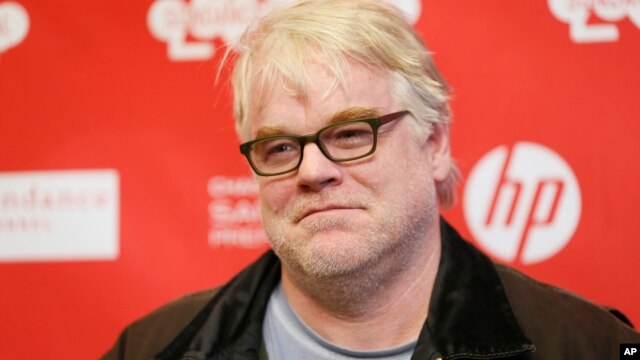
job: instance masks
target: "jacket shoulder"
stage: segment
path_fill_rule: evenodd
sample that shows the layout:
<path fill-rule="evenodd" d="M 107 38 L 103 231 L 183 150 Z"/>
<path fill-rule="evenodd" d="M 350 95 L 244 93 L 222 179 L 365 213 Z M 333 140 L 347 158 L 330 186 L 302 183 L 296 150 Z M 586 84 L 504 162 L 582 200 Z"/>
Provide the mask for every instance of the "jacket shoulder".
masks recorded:
<path fill-rule="evenodd" d="M 496 265 L 514 312 L 525 333 L 533 342 L 536 347 L 538 355 L 547 354 L 555 356 L 559 353 L 565 354 L 566 358 L 579 358 L 583 359 L 600 358 L 616 358 L 620 343 L 640 343 L 640 334 L 616 317 L 607 309 L 568 291 L 533 279 L 516 270 L 503 265 Z"/>
<path fill-rule="evenodd" d="M 202 291 L 184 296 L 157 309 L 134 322 L 124 329 L 115 344 L 102 359 L 149 359 L 161 351 L 186 327 L 217 293 L 218 288 Z"/>

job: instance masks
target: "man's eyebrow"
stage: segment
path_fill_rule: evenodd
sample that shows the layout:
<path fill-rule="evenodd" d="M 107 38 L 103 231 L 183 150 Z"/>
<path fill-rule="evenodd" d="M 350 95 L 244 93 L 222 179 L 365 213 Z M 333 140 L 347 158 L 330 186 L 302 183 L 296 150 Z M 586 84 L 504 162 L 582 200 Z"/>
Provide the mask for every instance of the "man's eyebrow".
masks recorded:
<path fill-rule="evenodd" d="M 275 135 L 279 135 L 286 134 L 281 126 L 265 126 L 260 128 L 259 128 L 256 134 L 256 139 L 264 138 L 265 137 Z"/>
<path fill-rule="evenodd" d="M 362 107 L 352 107 L 340 111 L 333 114 L 327 122 L 327 125 L 331 125 L 337 123 L 345 121 L 358 119 L 378 117 L 380 116 L 380 112 L 372 108 Z M 282 126 L 265 126 L 258 129 L 256 133 L 255 139 L 258 139 L 270 136 L 286 134 Z"/>
<path fill-rule="evenodd" d="M 340 122 L 351 120 L 367 118 L 374 118 L 380 116 L 380 112 L 372 108 L 362 107 L 351 107 L 338 112 L 333 115 L 328 122 L 328 125 L 334 124 Z"/>

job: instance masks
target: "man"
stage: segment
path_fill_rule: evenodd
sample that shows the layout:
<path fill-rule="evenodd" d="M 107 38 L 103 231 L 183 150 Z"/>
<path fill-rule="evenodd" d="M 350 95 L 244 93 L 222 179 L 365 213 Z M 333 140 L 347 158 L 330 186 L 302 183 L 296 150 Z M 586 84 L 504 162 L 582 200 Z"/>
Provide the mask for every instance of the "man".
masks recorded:
<path fill-rule="evenodd" d="M 235 115 L 243 154 L 247 157 L 259 184 L 263 223 L 273 249 L 221 288 L 189 296 L 164 307 L 128 327 L 106 358 L 139 359 L 254 359 L 261 358 L 282 359 L 458 359 L 462 358 L 557 359 L 617 359 L 619 343 L 640 343 L 640 335 L 603 308 L 561 290 L 537 282 L 509 268 L 494 264 L 460 237 L 439 215 L 438 207 L 451 205 L 458 175 L 450 157 L 448 89 L 423 44 L 396 9 L 371 0 L 302 1 L 269 14 L 243 36 L 234 73 Z"/>

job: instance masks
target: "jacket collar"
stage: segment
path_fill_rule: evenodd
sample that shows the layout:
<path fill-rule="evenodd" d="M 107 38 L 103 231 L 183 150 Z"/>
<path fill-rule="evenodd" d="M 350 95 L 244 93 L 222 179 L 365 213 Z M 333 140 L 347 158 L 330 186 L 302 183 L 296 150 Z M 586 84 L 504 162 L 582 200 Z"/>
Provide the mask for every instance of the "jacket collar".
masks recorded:
<path fill-rule="evenodd" d="M 499 276 L 492 262 L 466 241 L 445 221 L 441 219 L 442 254 L 426 322 L 418 340 L 412 359 L 428 359 L 435 349 L 444 358 L 486 358 L 501 357 L 534 351 L 534 346 L 525 336 L 516 319 Z M 280 280 L 280 262 L 272 251 L 268 251 L 259 259 L 223 286 L 192 321 L 155 359 L 258 359 L 262 338 L 262 324 L 270 293 Z"/>
<path fill-rule="evenodd" d="M 504 287 L 493 262 L 461 237 L 447 222 L 441 219 L 442 252 L 441 260 L 435 282 L 427 320 L 422 330 L 413 358 L 424 359 L 431 344 L 445 358 L 485 358 L 501 357 L 534 351 L 535 347 L 524 334 L 511 307 Z"/>
<path fill-rule="evenodd" d="M 266 307 L 272 291 L 280 280 L 280 264 L 279 260 L 272 251 L 268 251 L 252 264 L 233 278 L 216 292 L 214 296 L 178 336 L 161 352 L 153 359 L 162 360 L 176 359 L 193 360 L 218 359 L 258 359 L 262 338 L 262 323 L 266 311 Z"/>

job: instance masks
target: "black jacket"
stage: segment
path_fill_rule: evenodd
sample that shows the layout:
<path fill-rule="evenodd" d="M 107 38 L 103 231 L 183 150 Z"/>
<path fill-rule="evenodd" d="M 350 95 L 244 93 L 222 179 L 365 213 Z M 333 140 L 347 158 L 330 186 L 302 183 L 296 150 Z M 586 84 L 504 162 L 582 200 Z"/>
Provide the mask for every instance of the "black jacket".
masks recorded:
<path fill-rule="evenodd" d="M 442 255 L 427 318 L 414 351 L 412 359 L 503 359 L 618 359 L 619 343 L 640 343 L 640 335 L 605 309 L 560 289 L 533 280 L 515 270 L 494 263 L 462 238 L 452 227 L 442 220 Z M 127 327 L 104 359 L 262 359 L 267 357 L 262 340 L 262 323 L 267 303 L 273 288 L 280 280 L 280 262 L 270 250 L 221 288 L 202 292 L 182 298 L 159 309 Z"/>

